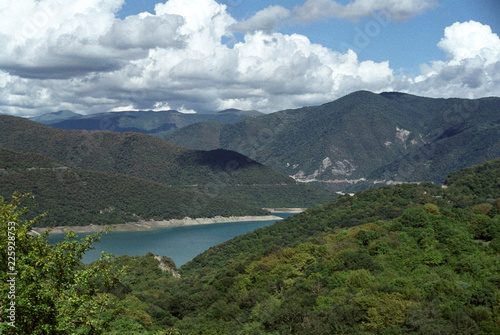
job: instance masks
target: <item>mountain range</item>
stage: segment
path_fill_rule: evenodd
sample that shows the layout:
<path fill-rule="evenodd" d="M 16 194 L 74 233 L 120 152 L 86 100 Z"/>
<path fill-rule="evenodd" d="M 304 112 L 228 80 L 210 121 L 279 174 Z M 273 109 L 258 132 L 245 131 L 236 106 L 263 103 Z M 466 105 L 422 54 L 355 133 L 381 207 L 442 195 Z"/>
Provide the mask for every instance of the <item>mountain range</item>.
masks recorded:
<path fill-rule="evenodd" d="M 67 166 L 96 172 L 121 174 L 140 178 L 176 188 L 201 192 L 215 196 L 220 196 L 259 207 L 307 207 L 331 200 L 335 195 L 327 191 L 299 184 L 291 178 L 236 152 L 220 149 L 209 151 L 198 151 L 180 147 L 153 136 L 137 133 L 122 133 L 103 131 L 61 130 L 22 118 L 3 115 L 0 118 L 0 147 L 18 152 L 36 153 L 58 161 Z"/>
<path fill-rule="evenodd" d="M 341 190 L 367 188 L 379 184 L 427 181 L 442 183 L 448 172 L 496 158 L 500 152 L 500 98 L 469 99 L 434 99 L 399 93 L 386 93 L 376 94 L 365 91 L 359 91 L 324 105 L 288 110 L 246 119 L 230 124 L 203 122 L 187 126 L 165 137 L 168 142 L 194 149 L 212 150 L 218 148 L 237 151 L 302 182 L 319 182 L 332 188 Z"/>
<path fill-rule="evenodd" d="M 500 195 L 499 98 L 467 99 L 431 99 L 396 93 L 357 92 L 327 104 L 247 118 L 230 124 L 203 122 L 181 128 L 167 139 L 207 151 L 188 149 L 147 134 L 132 132 L 95 131 L 59 129 L 26 119 L 0 114 L 0 195 L 29 191 L 37 195 L 35 213 L 52 210 L 47 223 L 96 223 L 153 218 L 247 214 L 262 211 L 254 207 L 291 206 L 313 207 L 299 214 L 216 245 L 177 269 L 173 261 L 165 256 L 108 256 L 88 266 L 77 260 L 96 236 L 81 242 L 69 240 L 51 248 L 42 238 L 18 238 L 16 242 L 18 287 L 31 289 L 32 295 L 18 289 L 17 309 L 29 310 L 34 319 L 19 318 L 17 325 L 46 325 L 46 320 L 63 325 L 78 312 L 73 333 L 93 332 L 159 334 L 492 334 L 500 333 L 499 289 L 500 285 Z M 425 180 L 434 182 L 389 185 L 331 199 L 333 193 L 311 187 L 310 183 L 359 187 Z M 23 210 L 1 200 L 2 215 L 27 232 L 30 222 L 18 222 Z M 72 301 L 90 301 L 84 308 L 77 304 L 77 312 L 58 303 L 69 296 Z M 39 282 L 49 288 L 62 287 L 40 297 Z M 103 323 L 97 325 L 79 322 L 83 317 Z M 466 168 L 453 172 L 454 165 Z M 72 117 L 70 113 L 61 113 L 60 117 Z M 86 310 L 99 312 L 98 318 Z"/>
<path fill-rule="evenodd" d="M 199 114 L 195 113 L 191 114 L 183 113 L 174 110 L 160 111 L 129 111 L 102 113 L 88 115 L 84 115 L 65 110 L 47 114 L 32 118 L 31 120 L 62 129 L 95 130 L 106 130 L 118 132 L 137 132 L 162 137 L 188 125 L 204 121 L 206 122 L 210 121 L 222 123 L 233 123 L 251 117 L 262 115 L 262 113 L 255 111 L 245 111 L 234 109 L 229 109 L 221 111 L 207 114 Z"/>

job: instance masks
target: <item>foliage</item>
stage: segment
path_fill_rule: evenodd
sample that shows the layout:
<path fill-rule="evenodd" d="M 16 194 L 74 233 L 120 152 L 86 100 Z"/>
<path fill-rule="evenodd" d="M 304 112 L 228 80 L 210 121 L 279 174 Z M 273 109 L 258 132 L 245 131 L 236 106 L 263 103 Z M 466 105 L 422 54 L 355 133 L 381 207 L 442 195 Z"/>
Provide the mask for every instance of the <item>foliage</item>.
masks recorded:
<path fill-rule="evenodd" d="M 458 193 L 462 196 L 467 196 L 473 203 L 484 202 L 490 199 L 492 200 L 500 198 L 500 159 L 496 159 L 488 162 L 450 173 L 446 178 L 445 183 L 453 192 Z"/>
<path fill-rule="evenodd" d="M 1 226 L 0 247 L 2 251 L 0 255 L 0 295 L 2 310 L 0 329 L 2 334 L 101 334 L 112 319 L 113 315 L 107 312 L 107 308 L 114 301 L 114 296 L 107 292 L 117 284 L 117 277 L 112 272 L 108 262 L 103 258 L 88 267 L 83 267 L 80 261 L 83 254 L 100 238 L 100 234 L 89 236 L 83 241 L 71 240 L 76 236 L 68 232 L 67 239 L 52 247 L 46 240 L 47 234 L 39 236 L 31 233 L 30 229 L 40 217 L 33 220 L 23 220 L 26 209 L 18 207 L 22 197 L 15 196 L 9 204 L 0 197 L 0 222 Z"/>
<path fill-rule="evenodd" d="M 109 334 L 364 334 L 500 334 L 500 198 L 485 205 L 482 201 L 496 180 L 484 178 L 479 171 L 475 177 L 485 182 L 462 192 L 462 188 L 442 188 L 429 183 L 389 186 L 360 192 L 353 196 L 346 196 L 216 246 L 180 268 L 182 278 L 178 278 L 175 265 L 170 259 L 149 254 L 137 257 L 112 257 L 88 266 L 81 265 L 77 260 L 90 244 L 68 240 L 53 248 L 43 242 L 43 237 L 29 237 L 28 232 L 31 222 L 17 228 L 19 243 L 27 245 L 27 256 L 18 260 L 19 279 L 30 278 L 18 291 L 26 294 L 20 301 L 29 306 L 26 313 L 35 314 L 31 307 L 42 304 L 36 315 L 42 328 L 31 333 L 65 332 L 70 333 L 104 331 Z M 18 221 L 19 212 L 14 205 L 3 202 L 3 221 Z M 8 289 L 4 277 L 0 283 L 4 300 Z M 466 179 L 474 171 L 462 171 L 460 179 Z M 58 267 L 62 263 L 73 267 Z"/>
<path fill-rule="evenodd" d="M 284 249 L 279 248 L 262 256 L 250 254 L 237 260 L 230 261 L 221 267 L 198 268 L 184 274 L 183 279 L 171 284 L 163 301 L 154 300 L 155 306 L 161 306 L 170 317 L 168 326 L 176 327 L 184 334 L 330 334 L 334 333 L 357 334 L 463 334 L 495 334 L 500 331 L 500 307 L 498 299 L 500 268 L 499 253 L 485 244 L 477 244 L 468 232 L 469 220 L 457 220 L 454 214 L 430 214 L 412 207 L 397 218 L 386 222 L 370 223 L 347 229 L 342 229 Z M 440 231 L 444 226 L 451 227 L 444 235 Z"/>
<path fill-rule="evenodd" d="M 26 202 L 32 209 L 31 217 L 50 211 L 46 219 L 35 224 L 44 226 L 67 225 L 86 225 L 91 224 L 104 225 L 151 219 L 161 220 L 203 217 L 227 216 L 264 215 L 268 212 L 247 204 L 226 199 L 174 188 L 147 180 L 116 174 L 92 172 L 76 168 L 68 168 L 50 160 L 37 162 L 39 155 L 18 153 L 0 148 L 0 154 L 5 160 L 0 161 L 0 168 L 4 168 L 0 174 L 0 196 L 9 197 L 14 191 L 31 192 L 36 196 L 36 200 Z"/>
<path fill-rule="evenodd" d="M 171 279 L 162 291 L 164 295 L 150 300 L 152 288 L 142 284 L 143 279 L 134 281 L 134 273 L 129 276 L 130 293 L 144 303 L 155 304 L 154 312 L 165 320 L 163 326 L 179 330 L 183 334 L 457 334 L 498 334 L 500 330 L 500 256 L 497 204 L 476 209 L 478 204 L 465 205 L 458 191 L 428 184 L 391 186 L 361 192 L 352 197 L 346 196 L 324 205 L 237 238 L 215 247 L 181 267 L 182 279 Z M 149 308 L 153 326 L 148 330 L 157 329 L 159 319 L 153 317 L 153 309 Z"/>
<path fill-rule="evenodd" d="M 352 197 L 346 195 L 332 202 L 308 210 L 298 215 L 286 219 L 264 228 L 253 231 L 211 248 L 206 252 L 198 256 L 182 267 L 187 271 L 193 268 L 203 267 L 222 266 L 230 259 L 236 259 L 241 256 L 249 253 L 261 255 L 269 249 L 291 245 L 302 242 L 314 237 L 331 232 L 338 228 L 350 227 L 379 220 L 391 220 L 401 215 L 408 205 L 423 205 L 429 202 L 444 202 L 445 198 L 435 198 L 443 194 L 443 190 L 439 187 L 430 184 L 412 185 L 403 185 L 391 186 L 363 191 Z"/>

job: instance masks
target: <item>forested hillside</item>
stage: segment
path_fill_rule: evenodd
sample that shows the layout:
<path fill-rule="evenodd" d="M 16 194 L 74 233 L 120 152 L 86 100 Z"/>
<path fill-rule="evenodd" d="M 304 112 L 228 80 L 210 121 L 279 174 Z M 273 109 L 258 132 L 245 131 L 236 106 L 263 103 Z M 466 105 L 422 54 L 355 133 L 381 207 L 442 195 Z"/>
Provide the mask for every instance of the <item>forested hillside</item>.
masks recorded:
<path fill-rule="evenodd" d="M 169 258 L 150 254 L 140 257 L 106 256 L 106 260 L 85 266 L 76 262 L 94 238 L 87 238 L 81 246 L 71 238 L 55 247 L 48 247 L 43 237 L 31 237 L 24 231 L 18 242 L 27 247 L 19 248 L 20 293 L 23 298 L 17 308 L 43 323 L 47 329 L 60 329 L 60 333 L 129 334 L 390 334 L 427 334 L 444 335 L 467 334 L 498 334 L 500 330 L 500 203 L 499 193 L 500 160 L 489 162 L 449 174 L 444 188 L 430 183 L 387 186 L 348 195 L 213 247 L 178 269 Z M 19 200 L 15 199 L 10 204 L 0 201 L 2 228 L 7 232 L 7 222 L 18 222 L 24 215 L 17 208 Z M 24 292 L 36 292 L 36 287 L 51 289 L 38 301 Z M 78 304 L 87 304 L 83 310 L 68 303 L 64 298 L 57 303 L 57 297 L 70 297 Z M 48 160 L 42 164 L 51 171 L 59 168 L 56 162 Z M 18 325 L 38 329 L 37 325 L 21 318 Z M 10 165 L 13 170 L 25 169 L 26 163 Z M 0 288 L 5 293 L 10 288 L 4 279 Z M 34 262 L 31 254 L 37 254 L 36 259 L 51 260 Z M 0 239 L 6 249 L 7 237 Z M 86 321 L 67 323 L 75 318 Z M 22 278 L 33 278 L 33 282 L 27 282 Z M 0 326 L 10 331 L 3 322 Z M 23 230 L 21 223 L 16 229 Z"/>
<path fill-rule="evenodd" d="M 329 201 L 335 197 L 332 193 L 305 185 L 299 185 L 291 178 L 258 163 L 241 154 L 227 150 L 201 151 L 191 150 L 176 146 L 152 136 L 138 133 L 118 133 L 106 131 L 95 131 L 61 130 L 25 119 L 2 115 L 0 119 L 0 145 L 8 149 L 20 152 L 34 152 L 57 160 L 68 166 L 81 168 L 87 170 L 109 173 L 118 173 L 141 178 L 166 185 L 191 190 L 195 190 L 217 196 L 231 197 L 234 201 L 248 201 L 257 206 L 270 207 L 268 200 L 272 199 L 276 207 L 309 207 Z"/>
<path fill-rule="evenodd" d="M 237 151 L 279 171 L 303 181 L 317 180 L 323 184 L 335 189 L 344 190 L 364 189 L 392 181 L 415 182 L 442 182 L 449 172 L 497 158 L 500 146 L 500 98 L 487 98 L 474 100 L 462 99 L 433 99 L 398 93 L 375 94 L 361 90 L 324 105 L 282 111 L 229 124 L 199 123 L 181 129 L 165 138 L 172 143 L 195 149 L 211 149 L 222 148 Z"/>
<path fill-rule="evenodd" d="M 46 226 L 86 225 L 93 224 L 102 225 L 119 224 L 141 220 L 161 220 L 204 217 L 225 216 L 263 215 L 268 213 L 251 205 L 201 193 L 178 189 L 140 178 L 116 174 L 95 172 L 76 168 L 70 168 L 54 160 L 35 154 L 19 153 L 0 148 L 0 197 L 9 198 L 14 192 L 33 193 L 34 199 L 25 202 L 31 207 L 30 218 L 48 211 L 48 216 L 39 224 Z"/>
<path fill-rule="evenodd" d="M 164 285 L 148 288 L 139 284 L 141 276 L 124 280 L 122 289 L 131 293 L 122 296 L 122 301 L 136 297 L 135 305 L 150 318 L 117 319 L 113 334 L 119 334 L 118 329 L 169 329 L 172 334 L 469 334 L 497 334 L 500 330 L 500 199 L 490 199 L 488 194 L 476 199 L 487 199 L 486 203 L 475 201 L 469 194 L 496 188 L 500 174 L 499 161 L 450 174 L 448 190 L 429 184 L 391 186 L 361 192 L 352 197 L 346 196 L 327 204 L 216 246 L 181 268 L 182 280 L 156 271 Z M 469 178 L 478 178 L 484 181 L 481 187 L 465 191 L 457 186 Z M 123 264 L 124 258 L 119 258 L 118 264 Z"/>
<path fill-rule="evenodd" d="M 448 175 L 448 189 L 430 184 L 388 186 L 361 192 L 353 196 L 346 196 L 214 247 L 178 270 L 170 259 L 149 254 L 141 257 L 118 256 L 106 262 L 120 281 L 109 287 L 102 284 L 100 292 L 106 292 L 110 298 L 99 320 L 106 320 L 101 329 L 107 334 L 320 334 L 438 334 L 443 335 L 466 334 L 499 334 L 500 328 L 500 199 L 490 198 L 492 189 L 498 195 L 499 160 Z M 482 180 L 481 185 L 475 189 L 473 180 Z"/>
<path fill-rule="evenodd" d="M 488 162 L 451 173 L 447 177 L 445 181 L 445 185 L 450 188 L 450 191 L 456 194 L 464 195 L 464 199 L 470 202 L 482 202 L 500 198 L 500 159 L 496 159 Z"/>

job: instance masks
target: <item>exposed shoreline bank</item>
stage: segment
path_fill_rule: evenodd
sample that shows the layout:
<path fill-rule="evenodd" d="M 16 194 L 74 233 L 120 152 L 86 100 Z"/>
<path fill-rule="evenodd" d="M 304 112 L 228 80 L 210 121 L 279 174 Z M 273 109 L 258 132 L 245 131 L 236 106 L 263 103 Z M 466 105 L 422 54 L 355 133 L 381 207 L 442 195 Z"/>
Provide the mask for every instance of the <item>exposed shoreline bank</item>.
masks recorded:
<path fill-rule="evenodd" d="M 190 218 L 166 220 L 157 221 L 151 220 L 149 221 L 141 220 L 137 222 L 130 222 L 122 224 L 116 224 L 103 226 L 99 225 L 75 226 L 56 226 L 51 230 L 50 234 L 61 234 L 70 231 L 77 233 L 90 233 L 100 231 L 109 227 L 114 231 L 146 231 L 161 228 L 198 225 L 233 222 L 269 221 L 282 219 L 281 217 L 274 215 L 268 215 L 264 216 L 240 216 L 224 217 L 218 216 L 211 218 Z M 34 232 L 43 233 L 50 228 L 33 228 Z"/>
<path fill-rule="evenodd" d="M 292 213 L 296 214 L 304 212 L 308 208 L 262 208 L 272 213 Z"/>

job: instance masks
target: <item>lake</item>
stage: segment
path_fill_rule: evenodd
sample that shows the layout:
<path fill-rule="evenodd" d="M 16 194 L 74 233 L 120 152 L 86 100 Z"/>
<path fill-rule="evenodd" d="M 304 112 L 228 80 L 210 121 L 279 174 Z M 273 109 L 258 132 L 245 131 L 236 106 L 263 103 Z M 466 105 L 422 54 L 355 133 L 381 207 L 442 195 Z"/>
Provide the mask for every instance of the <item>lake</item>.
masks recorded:
<path fill-rule="evenodd" d="M 223 223 L 176 227 L 162 228 L 146 231 L 138 231 L 110 232 L 103 235 L 101 241 L 95 244 L 93 250 L 89 250 L 84 256 L 82 261 L 87 264 L 98 259 L 102 251 L 117 255 L 127 255 L 131 256 L 144 255 L 148 252 L 152 252 L 156 255 L 165 256 L 172 258 L 177 266 L 179 267 L 211 247 L 226 241 L 232 238 L 246 233 L 250 231 L 270 225 L 276 221 L 261 221 L 239 222 Z M 54 234 L 49 236 L 48 240 L 52 245 L 64 239 L 65 234 Z M 294 215 L 290 213 L 272 213 L 275 215 L 284 218 Z M 92 233 L 78 233 L 79 239 Z"/>

